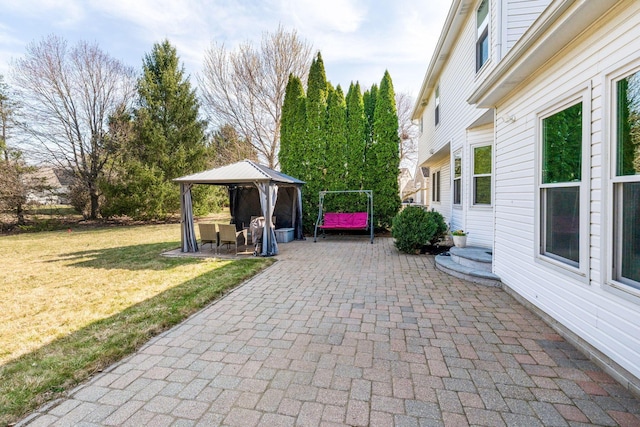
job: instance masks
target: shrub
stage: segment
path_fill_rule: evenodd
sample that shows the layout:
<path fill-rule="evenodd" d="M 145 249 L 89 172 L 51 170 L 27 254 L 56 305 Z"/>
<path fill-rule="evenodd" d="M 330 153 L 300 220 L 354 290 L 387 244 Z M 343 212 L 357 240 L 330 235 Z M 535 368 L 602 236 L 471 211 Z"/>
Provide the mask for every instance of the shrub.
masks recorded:
<path fill-rule="evenodd" d="M 398 250 L 405 253 L 413 253 L 424 245 L 433 244 L 443 237 L 447 229 L 443 216 L 439 212 L 433 211 L 427 211 L 420 207 L 416 207 L 408 206 L 393 218 L 392 235 L 395 240 L 395 244 Z"/>

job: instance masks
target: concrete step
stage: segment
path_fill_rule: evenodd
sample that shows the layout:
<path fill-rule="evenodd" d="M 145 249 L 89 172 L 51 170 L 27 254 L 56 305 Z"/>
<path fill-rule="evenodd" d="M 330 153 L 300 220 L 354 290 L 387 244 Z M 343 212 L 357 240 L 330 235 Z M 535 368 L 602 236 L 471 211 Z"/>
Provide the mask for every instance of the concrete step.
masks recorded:
<path fill-rule="evenodd" d="M 436 267 L 440 270 L 455 277 L 486 286 L 490 286 L 501 287 L 501 282 L 500 278 L 489 270 L 476 268 L 471 266 L 460 264 L 453 259 L 454 257 L 445 253 L 435 256 Z M 465 260 L 469 258 L 461 258 Z"/>
<path fill-rule="evenodd" d="M 470 267 L 475 270 L 484 270 L 490 272 L 492 271 L 492 253 L 491 249 L 476 247 L 466 247 L 462 248 L 458 247 L 452 247 L 449 252 L 453 261 L 464 266 Z"/>

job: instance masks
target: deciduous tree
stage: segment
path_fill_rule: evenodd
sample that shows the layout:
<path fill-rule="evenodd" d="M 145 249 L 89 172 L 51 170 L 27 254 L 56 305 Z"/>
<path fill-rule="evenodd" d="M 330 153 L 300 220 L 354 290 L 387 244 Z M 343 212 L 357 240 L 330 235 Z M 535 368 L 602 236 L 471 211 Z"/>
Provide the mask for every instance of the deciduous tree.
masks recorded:
<path fill-rule="evenodd" d="M 28 44 L 26 56 L 13 63 L 13 78 L 20 91 L 26 125 L 35 153 L 41 155 L 48 161 L 71 172 L 83 186 L 90 199 L 90 218 L 96 218 L 98 214 L 100 192 L 98 186 L 104 167 L 114 155 L 107 140 L 109 118 L 119 106 L 128 104 L 134 93 L 134 74 L 132 69 L 103 51 L 95 44 L 81 42 L 70 48 L 64 39 L 51 35 L 38 42 Z"/>
<path fill-rule="evenodd" d="M 231 124 L 244 139 L 251 141 L 263 161 L 271 168 L 277 167 L 283 101 L 290 74 L 301 76 L 304 81 L 311 56 L 311 46 L 294 31 L 288 32 L 280 27 L 273 33 L 264 33 L 260 47 L 255 47 L 249 42 L 242 44 L 234 51 L 229 51 L 224 45 L 213 43 L 205 53 L 203 72 L 198 80 L 202 95 L 204 107 L 213 123 L 218 125 Z"/>

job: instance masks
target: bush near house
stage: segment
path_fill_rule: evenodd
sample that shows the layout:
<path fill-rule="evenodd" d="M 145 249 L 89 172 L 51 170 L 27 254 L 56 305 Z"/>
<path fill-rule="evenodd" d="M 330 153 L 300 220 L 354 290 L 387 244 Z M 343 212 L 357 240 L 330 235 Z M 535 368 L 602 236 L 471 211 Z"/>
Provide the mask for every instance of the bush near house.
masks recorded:
<path fill-rule="evenodd" d="M 442 238 L 445 234 L 447 227 L 443 217 L 439 212 L 433 211 L 427 211 L 420 207 L 409 206 L 403 210 L 393 218 L 392 225 L 392 236 L 395 240 L 395 245 L 398 250 L 405 253 L 414 253 L 424 245 L 433 244 Z"/>

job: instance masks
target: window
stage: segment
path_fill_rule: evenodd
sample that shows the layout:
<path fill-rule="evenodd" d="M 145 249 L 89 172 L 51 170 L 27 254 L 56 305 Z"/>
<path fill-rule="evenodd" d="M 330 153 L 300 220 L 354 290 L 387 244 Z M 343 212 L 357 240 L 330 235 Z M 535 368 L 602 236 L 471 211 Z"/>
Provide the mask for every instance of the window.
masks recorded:
<path fill-rule="evenodd" d="M 474 147 L 473 151 L 473 201 L 474 205 L 491 205 L 491 185 L 492 163 L 492 146 L 487 146 Z"/>
<path fill-rule="evenodd" d="M 419 124 L 419 131 L 421 135 L 423 134 L 424 130 L 424 122 L 423 117 L 420 117 Z"/>
<path fill-rule="evenodd" d="M 489 4 L 488 0 L 482 0 L 476 12 L 477 35 L 476 48 L 476 73 L 486 63 L 489 57 L 489 39 L 488 35 L 489 9 Z"/>
<path fill-rule="evenodd" d="M 457 153 L 454 158 L 454 166 L 453 189 L 453 205 L 461 205 L 461 180 L 462 170 L 461 157 L 460 153 Z"/>
<path fill-rule="evenodd" d="M 440 171 L 439 171 L 432 173 L 432 201 L 435 202 L 440 202 Z"/>
<path fill-rule="evenodd" d="M 541 131 L 542 141 L 541 181 L 540 190 L 540 227 L 540 249 L 542 254 L 571 266 L 579 267 L 580 259 L 580 196 L 582 181 L 582 153 L 583 137 L 582 104 L 581 102 L 542 119 Z"/>
<path fill-rule="evenodd" d="M 439 84 L 436 88 L 435 93 L 435 123 L 436 127 L 439 123 L 440 119 L 440 95 Z"/>
<path fill-rule="evenodd" d="M 640 132 L 640 71 L 616 82 L 615 93 L 615 124 L 616 134 L 614 190 L 614 237 L 613 241 L 614 265 L 614 279 L 640 290 Z"/>

